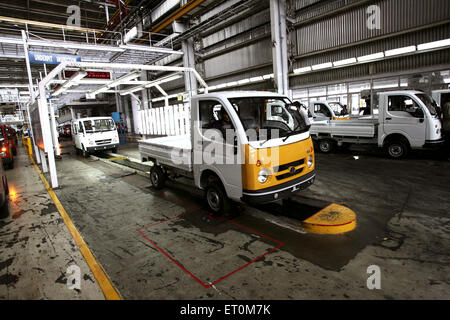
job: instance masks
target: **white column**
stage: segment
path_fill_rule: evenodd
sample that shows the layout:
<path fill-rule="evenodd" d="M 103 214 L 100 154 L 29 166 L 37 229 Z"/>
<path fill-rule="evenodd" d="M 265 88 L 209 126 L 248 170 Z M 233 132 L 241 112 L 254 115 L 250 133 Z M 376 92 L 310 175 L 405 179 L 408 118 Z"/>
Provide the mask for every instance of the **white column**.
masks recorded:
<path fill-rule="evenodd" d="M 139 134 L 141 130 L 140 125 L 140 123 L 138 111 L 140 110 L 140 105 L 139 101 L 132 97 L 131 98 L 132 115 L 134 127 L 134 132 L 135 134 Z"/>
<path fill-rule="evenodd" d="M 189 39 L 182 42 L 182 50 L 184 54 L 183 57 L 183 66 L 186 67 L 195 69 L 194 43 L 193 39 Z M 185 82 L 185 86 L 186 92 L 189 92 L 190 96 L 196 95 L 197 89 L 197 81 L 194 75 L 190 72 L 184 72 Z"/>
<path fill-rule="evenodd" d="M 49 118 L 49 112 L 47 100 L 45 87 L 41 82 L 39 85 L 39 109 L 41 125 L 42 134 L 44 142 L 45 152 L 47 152 L 48 158 L 48 168 L 50 173 L 51 183 L 51 188 L 59 188 L 58 182 L 56 168 L 54 148 L 53 144 L 51 128 Z M 43 160 L 45 160 L 45 155 L 44 153 Z M 44 168 L 44 161 L 43 162 L 43 170 Z M 42 153 L 40 157 L 42 158 Z"/>
<path fill-rule="evenodd" d="M 45 152 L 40 149 L 39 148 L 39 153 L 42 165 L 42 169 L 43 173 L 47 173 L 48 172 L 48 168 L 47 163 Z"/>
<path fill-rule="evenodd" d="M 28 47 L 26 34 L 24 30 L 22 30 L 22 37 L 23 41 L 25 58 L 26 62 L 27 70 L 29 81 L 30 102 L 34 102 L 35 101 L 35 97 L 33 83 L 32 75 L 28 53 Z M 29 104 L 27 104 L 27 109 L 28 119 L 31 131 L 32 137 L 31 141 L 32 141 L 34 152 L 36 158 L 36 162 L 40 165 L 39 149 L 35 143 L 34 137 L 35 138 L 33 129 L 31 121 L 31 116 L 30 111 Z"/>
<path fill-rule="evenodd" d="M 55 148 L 56 155 L 59 156 L 60 156 L 60 151 L 58 137 L 58 133 L 56 125 L 55 113 L 55 109 L 51 102 L 52 101 L 49 101 L 49 105 L 51 118 L 51 124 L 52 130 L 53 144 Z"/>
<path fill-rule="evenodd" d="M 273 53 L 273 61 L 274 77 L 279 93 L 287 95 L 289 87 L 288 72 L 287 41 L 286 24 L 286 0 L 270 0 L 271 30 L 273 47 L 272 51 Z"/>

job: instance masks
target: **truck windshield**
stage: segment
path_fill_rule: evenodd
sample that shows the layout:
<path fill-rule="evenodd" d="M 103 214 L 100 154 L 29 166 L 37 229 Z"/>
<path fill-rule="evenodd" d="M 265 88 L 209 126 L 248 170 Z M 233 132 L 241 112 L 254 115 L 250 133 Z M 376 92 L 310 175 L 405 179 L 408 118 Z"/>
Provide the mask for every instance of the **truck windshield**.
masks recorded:
<path fill-rule="evenodd" d="M 432 116 L 436 116 L 437 114 L 437 107 L 438 109 L 436 102 L 429 96 L 425 94 L 417 94 L 416 96 L 422 101 L 429 111 Z"/>
<path fill-rule="evenodd" d="M 111 119 L 97 119 L 93 120 L 87 120 L 83 122 L 84 124 L 85 129 L 87 133 L 100 132 L 111 131 L 115 130 L 115 125 L 113 120 Z"/>
<path fill-rule="evenodd" d="M 250 141 L 255 141 L 261 139 L 272 139 L 272 134 L 275 134 L 274 129 L 279 137 L 284 137 L 296 133 L 300 134 L 309 130 L 309 127 L 306 122 L 305 116 L 294 107 L 288 99 L 284 98 L 262 97 L 229 98 L 229 100 L 236 111 L 246 131 L 253 130 L 258 134 L 255 136 L 249 135 Z M 263 138 L 259 137 L 260 131 L 265 129 L 268 135 Z"/>
<path fill-rule="evenodd" d="M 349 114 L 346 107 L 340 103 L 338 102 L 330 102 L 329 104 L 336 116 L 345 116 L 349 115 Z"/>

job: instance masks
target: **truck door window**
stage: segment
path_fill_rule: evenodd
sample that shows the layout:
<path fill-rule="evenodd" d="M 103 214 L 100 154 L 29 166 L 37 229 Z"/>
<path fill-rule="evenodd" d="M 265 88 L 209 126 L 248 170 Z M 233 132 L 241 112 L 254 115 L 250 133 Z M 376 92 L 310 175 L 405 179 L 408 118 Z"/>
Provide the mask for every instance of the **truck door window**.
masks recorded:
<path fill-rule="evenodd" d="M 217 101 L 211 100 L 199 101 L 199 108 L 200 124 L 202 131 L 210 129 L 215 129 L 221 132 L 223 138 L 225 139 L 227 130 L 235 130 L 230 117 L 225 108 Z"/>
<path fill-rule="evenodd" d="M 405 117 L 424 118 L 424 113 L 420 106 L 409 96 L 389 96 L 389 102 L 388 109 L 389 113 L 401 117 Z"/>
<path fill-rule="evenodd" d="M 325 117 L 330 118 L 331 118 L 331 113 L 327 107 L 325 105 L 321 104 L 316 104 L 315 103 L 314 108 L 316 115 Z"/>
<path fill-rule="evenodd" d="M 84 133 L 84 130 L 82 122 L 80 120 L 79 125 L 79 131 L 80 133 Z"/>

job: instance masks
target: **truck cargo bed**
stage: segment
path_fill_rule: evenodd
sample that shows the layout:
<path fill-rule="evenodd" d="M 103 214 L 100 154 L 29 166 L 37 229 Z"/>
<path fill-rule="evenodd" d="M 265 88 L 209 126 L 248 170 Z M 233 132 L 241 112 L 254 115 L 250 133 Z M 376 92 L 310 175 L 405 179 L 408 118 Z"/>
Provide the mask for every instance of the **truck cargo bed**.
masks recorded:
<path fill-rule="evenodd" d="M 371 138 L 375 137 L 378 123 L 375 119 L 360 119 L 356 120 L 327 121 L 313 122 L 310 131 L 312 135 L 329 135 L 332 137 L 352 137 Z"/>
<path fill-rule="evenodd" d="M 182 170 L 190 172 L 192 171 L 191 150 L 192 152 L 191 140 L 189 135 L 185 135 L 181 136 L 174 136 L 148 139 L 139 141 L 139 150 L 142 158 L 155 159 L 160 164 L 162 164 Z"/>

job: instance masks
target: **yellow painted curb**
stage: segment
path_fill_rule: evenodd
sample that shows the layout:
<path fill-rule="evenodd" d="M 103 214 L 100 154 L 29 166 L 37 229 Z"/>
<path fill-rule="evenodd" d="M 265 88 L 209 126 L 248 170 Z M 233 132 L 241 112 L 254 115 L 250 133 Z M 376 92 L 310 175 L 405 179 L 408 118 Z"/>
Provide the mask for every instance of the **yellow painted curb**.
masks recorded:
<path fill-rule="evenodd" d="M 30 155 L 31 162 L 38 173 L 45 187 L 53 201 L 79 249 L 97 281 L 104 295 L 107 300 L 121 300 L 120 296 L 102 267 L 95 258 L 79 232 L 78 231 L 56 195 L 32 157 Z"/>
<path fill-rule="evenodd" d="M 352 231 L 356 228 L 356 214 L 350 209 L 344 206 L 333 203 L 309 218 L 303 221 L 302 225 L 305 231 L 318 234 L 340 234 Z"/>

